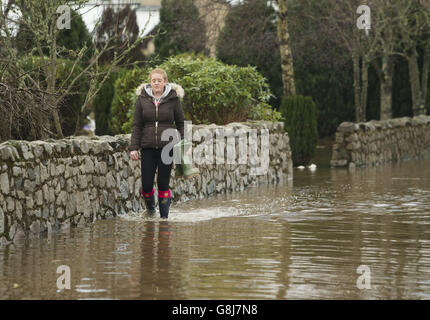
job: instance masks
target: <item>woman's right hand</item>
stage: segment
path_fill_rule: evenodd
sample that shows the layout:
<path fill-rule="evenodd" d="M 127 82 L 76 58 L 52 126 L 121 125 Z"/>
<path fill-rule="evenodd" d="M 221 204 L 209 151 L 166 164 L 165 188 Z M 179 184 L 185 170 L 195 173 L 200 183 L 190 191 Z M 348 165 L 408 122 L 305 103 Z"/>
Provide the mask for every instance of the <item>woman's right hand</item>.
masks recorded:
<path fill-rule="evenodd" d="M 139 160 L 139 155 L 138 151 L 131 151 L 130 154 L 130 158 L 133 160 Z"/>

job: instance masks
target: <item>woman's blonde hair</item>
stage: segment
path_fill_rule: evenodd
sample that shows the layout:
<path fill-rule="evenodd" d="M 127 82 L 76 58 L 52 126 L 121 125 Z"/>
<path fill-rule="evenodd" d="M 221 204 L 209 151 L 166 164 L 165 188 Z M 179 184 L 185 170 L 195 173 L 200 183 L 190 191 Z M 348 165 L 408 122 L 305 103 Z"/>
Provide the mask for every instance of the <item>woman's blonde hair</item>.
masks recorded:
<path fill-rule="evenodd" d="M 161 74 L 163 78 L 167 83 L 168 81 L 168 77 L 166 71 L 160 68 L 157 68 L 152 70 L 149 76 L 149 81 L 151 81 L 152 77 L 153 74 L 156 73 Z"/>

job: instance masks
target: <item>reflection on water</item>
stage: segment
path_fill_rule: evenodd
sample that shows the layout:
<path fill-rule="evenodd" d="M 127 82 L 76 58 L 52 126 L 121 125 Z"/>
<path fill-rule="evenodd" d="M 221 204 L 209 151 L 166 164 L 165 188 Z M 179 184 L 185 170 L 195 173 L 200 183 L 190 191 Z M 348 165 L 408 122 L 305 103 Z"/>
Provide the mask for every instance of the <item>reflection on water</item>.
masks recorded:
<path fill-rule="evenodd" d="M 253 187 L 242 192 L 174 205 L 168 222 L 132 215 L 99 221 L 87 227 L 77 228 L 39 238 L 21 240 L 14 246 L 0 248 L 0 299 L 253 299 L 430 299 L 430 158 L 372 168 L 349 170 L 320 168 L 313 172 L 309 170 L 294 170 L 294 181 L 287 185 Z M 61 265 L 68 265 L 71 271 L 71 289 L 57 289 L 57 267 Z M 369 266 L 371 289 L 357 289 L 357 268 L 361 265 Z"/>

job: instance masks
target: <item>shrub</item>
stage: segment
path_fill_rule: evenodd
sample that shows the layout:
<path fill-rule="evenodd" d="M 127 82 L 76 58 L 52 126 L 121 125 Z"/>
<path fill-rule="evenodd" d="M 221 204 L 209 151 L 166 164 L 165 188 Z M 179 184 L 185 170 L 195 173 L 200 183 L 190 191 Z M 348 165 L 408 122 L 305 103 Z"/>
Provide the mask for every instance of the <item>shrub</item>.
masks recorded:
<path fill-rule="evenodd" d="M 160 67 L 166 70 L 169 76 L 169 81 L 179 83 L 185 89 L 184 106 L 185 117 L 196 123 L 209 123 L 224 124 L 234 121 L 245 121 L 249 119 L 278 121 L 281 115 L 269 106 L 268 102 L 272 95 L 265 78 L 258 73 L 255 67 L 242 67 L 224 64 L 214 58 L 208 58 L 201 55 L 182 55 L 168 58 Z"/>
<path fill-rule="evenodd" d="M 115 82 L 114 89 L 114 94 L 111 109 L 111 114 L 109 127 L 112 134 L 120 134 L 128 132 L 122 128 L 128 128 L 126 122 L 131 120 L 128 114 L 129 110 L 133 110 L 135 105 L 135 91 L 138 86 L 147 79 L 147 76 L 142 68 L 135 68 L 137 69 L 126 70 L 120 73 Z"/>
<path fill-rule="evenodd" d="M 318 139 L 316 107 L 311 97 L 306 97 L 298 95 L 288 97 L 287 99 L 283 98 L 280 108 L 282 114 L 285 120 L 285 127 L 288 133 L 290 140 L 290 144 L 292 152 L 292 157 L 294 165 L 307 165 L 315 154 L 317 139 Z"/>
<path fill-rule="evenodd" d="M 199 11 L 195 5 L 193 0 L 161 0 L 160 22 L 156 28 L 155 33 L 156 35 L 155 40 L 156 54 L 163 60 L 167 57 L 184 52 L 205 52 L 206 40 L 206 30 L 204 22 L 200 16 Z"/>
<path fill-rule="evenodd" d="M 272 108 L 268 103 L 272 95 L 265 79 L 257 72 L 255 67 L 240 67 L 224 64 L 213 58 L 208 58 L 202 55 L 190 55 L 182 54 L 169 59 L 158 67 L 163 68 L 167 73 L 170 81 L 182 86 L 185 92 L 185 96 L 182 102 L 186 119 L 198 124 L 207 123 L 225 124 L 232 122 L 246 121 L 247 119 L 277 121 L 281 120 L 281 114 Z M 135 95 L 134 90 L 142 82 L 147 80 L 150 72 L 148 68 L 144 73 L 138 70 L 136 74 L 127 74 L 122 81 L 119 77 L 115 86 L 115 96 L 112 108 L 116 110 L 112 117 L 117 126 L 121 125 L 121 130 L 116 132 L 131 132 Z"/>
<path fill-rule="evenodd" d="M 268 1 L 236 1 L 234 5 L 230 8 L 226 17 L 224 26 L 219 35 L 216 46 L 217 52 L 217 56 L 223 63 L 234 64 L 240 66 L 245 66 L 249 65 L 256 66 L 258 71 L 268 80 L 271 90 L 276 95 L 270 100 L 270 104 L 278 108 L 280 104 L 283 91 L 281 68 L 280 51 L 277 36 L 276 11 Z"/>
<path fill-rule="evenodd" d="M 78 122 L 81 107 L 84 102 L 85 96 L 87 89 L 87 81 L 84 76 L 75 83 L 71 91 L 60 104 L 59 115 L 64 136 L 73 135 L 75 131 L 77 120 Z M 78 65 L 74 66 L 74 62 L 66 59 L 57 59 L 56 72 L 56 83 L 57 87 L 65 87 L 70 84 L 71 79 L 77 76 L 82 71 L 82 67 Z M 30 56 L 25 56 L 20 59 L 20 64 L 22 68 L 31 74 L 32 78 L 40 81 L 40 85 L 43 89 L 47 87 L 45 75 L 42 66 L 42 60 L 40 57 Z M 73 69 L 72 76 L 69 76 Z M 81 120 L 78 125 L 82 125 Z"/>
<path fill-rule="evenodd" d="M 116 9 L 109 6 L 104 8 L 100 23 L 96 29 L 96 43 L 99 50 L 106 46 L 106 42 L 109 41 L 109 49 L 104 52 L 100 58 L 99 64 L 103 65 L 110 64 L 114 60 L 116 56 L 119 56 L 127 50 L 129 45 L 133 44 L 139 37 L 139 28 L 137 21 L 136 10 L 132 9 L 130 5 L 125 5 L 124 7 Z M 142 46 L 139 44 L 128 52 L 120 63 L 122 66 L 132 62 L 142 62 L 146 59 L 141 50 Z M 122 35 L 119 37 L 115 35 Z"/>
<path fill-rule="evenodd" d="M 111 112 L 112 102 L 114 97 L 115 87 L 115 82 L 120 75 L 120 74 L 124 72 L 124 69 L 117 69 L 119 70 L 112 71 L 110 75 L 103 84 L 99 91 L 95 97 L 92 103 L 92 108 L 95 113 L 96 131 L 96 135 L 111 135 L 112 133 L 110 129 L 109 124 L 111 116 Z"/>
<path fill-rule="evenodd" d="M 134 107 L 130 108 L 129 108 L 127 112 L 127 117 L 128 121 L 124 122 L 124 123 L 121 128 L 123 132 L 127 132 L 131 133 L 132 131 L 132 127 L 134 111 Z M 130 106 L 135 106 L 137 98 L 137 96 L 134 91 L 133 92 L 129 92 L 127 95 L 129 100 L 130 100 Z"/>

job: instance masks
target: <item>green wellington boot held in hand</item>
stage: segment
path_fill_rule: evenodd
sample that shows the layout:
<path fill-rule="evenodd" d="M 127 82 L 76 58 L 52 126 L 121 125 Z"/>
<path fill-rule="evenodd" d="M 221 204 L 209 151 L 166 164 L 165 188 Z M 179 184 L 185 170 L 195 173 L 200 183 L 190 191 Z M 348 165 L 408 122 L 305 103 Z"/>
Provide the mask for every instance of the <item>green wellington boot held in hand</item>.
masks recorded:
<path fill-rule="evenodd" d="M 191 162 L 191 160 L 188 155 L 186 155 L 184 151 L 185 147 L 189 147 L 192 143 L 183 139 L 177 144 L 173 147 L 177 150 L 174 151 L 180 153 L 180 164 L 176 164 L 175 169 L 175 177 L 179 177 L 190 178 L 195 176 L 199 174 L 200 173 L 198 168 L 193 168 Z"/>
<path fill-rule="evenodd" d="M 183 176 L 182 165 L 178 164 L 175 164 L 175 178 L 182 178 Z"/>

